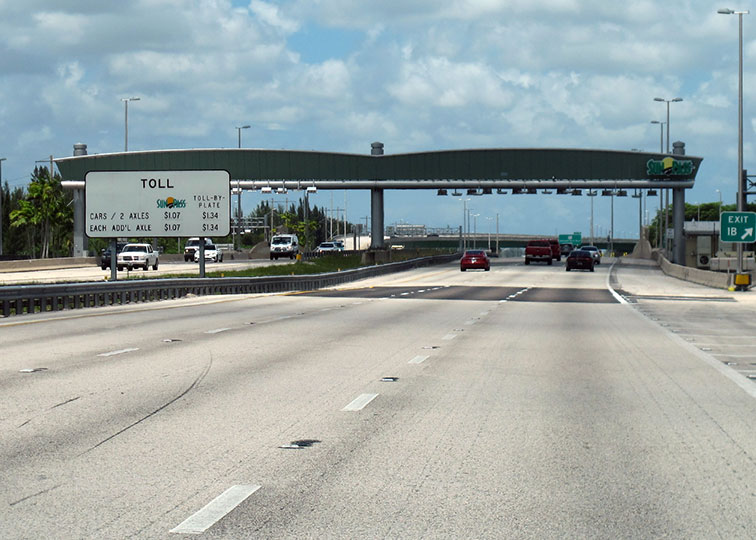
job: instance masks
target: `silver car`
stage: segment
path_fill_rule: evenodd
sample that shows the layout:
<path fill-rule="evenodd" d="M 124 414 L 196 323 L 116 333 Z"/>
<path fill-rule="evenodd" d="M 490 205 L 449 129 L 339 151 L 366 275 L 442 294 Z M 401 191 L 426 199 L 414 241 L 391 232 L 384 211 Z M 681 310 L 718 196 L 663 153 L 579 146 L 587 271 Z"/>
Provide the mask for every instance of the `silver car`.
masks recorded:
<path fill-rule="evenodd" d="M 583 245 L 578 249 L 591 252 L 591 254 L 594 260 L 595 264 L 601 264 L 601 252 L 596 246 L 588 245 Z"/>

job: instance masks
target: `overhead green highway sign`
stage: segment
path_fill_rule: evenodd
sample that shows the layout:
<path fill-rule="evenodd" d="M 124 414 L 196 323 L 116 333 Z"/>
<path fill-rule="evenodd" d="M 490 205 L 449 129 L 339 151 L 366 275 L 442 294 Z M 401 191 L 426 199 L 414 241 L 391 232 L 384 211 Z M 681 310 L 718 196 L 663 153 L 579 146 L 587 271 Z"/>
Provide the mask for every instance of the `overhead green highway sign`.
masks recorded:
<path fill-rule="evenodd" d="M 756 241 L 756 212 L 722 212 L 720 219 L 720 237 L 722 242 L 741 243 L 748 243 Z"/>
<path fill-rule="evenodd" d="M 571 234 L 559 234 L 558 239 L 560 244 L 566 244 L 570 243 L 575 246 L 579 246 L 582 241 L 582 236 L 581 232 L 575 232 Z"/>

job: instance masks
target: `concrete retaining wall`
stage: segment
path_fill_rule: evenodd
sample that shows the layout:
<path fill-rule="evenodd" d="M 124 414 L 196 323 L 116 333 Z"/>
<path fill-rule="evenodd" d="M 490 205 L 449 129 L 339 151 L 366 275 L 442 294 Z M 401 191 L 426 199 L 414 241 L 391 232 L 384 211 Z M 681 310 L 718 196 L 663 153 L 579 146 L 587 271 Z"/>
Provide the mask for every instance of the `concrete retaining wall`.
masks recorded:
<path fill-rule="evenodd" d="M 734 274 L 704 270 L 675 264 L 666 259 L 661 253 L 655 250 L 652 256 L 656 261 L 663 272 L 668 275 L 680 279 L 696 283 L 714 288 L 727 289 L 734 285 Z"/>
<path fill-rule="evenodd" d="M 98 264 L 100 258 L 94 257 L 66 257 L 62 258 L 36 259 L 31 259 L 12 261 L 0 261 L 0 272 L 13 272 L 30 271 L 50 269 L 58 269 L 94 266 Z"/>

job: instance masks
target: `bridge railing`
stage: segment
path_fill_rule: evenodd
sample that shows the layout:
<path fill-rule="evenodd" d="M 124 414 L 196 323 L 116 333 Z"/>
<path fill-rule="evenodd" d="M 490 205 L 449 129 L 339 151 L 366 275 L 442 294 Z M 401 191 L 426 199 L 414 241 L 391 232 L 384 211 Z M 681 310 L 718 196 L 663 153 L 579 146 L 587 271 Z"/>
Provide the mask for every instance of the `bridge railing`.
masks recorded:
<path fill-rule="evenodd" d="M 282 293 L 287 292 L 315 290 L 353 281 L 421 267 L 450 262 L 458 258 L 458 254 L 418 258 L 410 260 L 324 274 L 292 276 L 210 278 L 191 278 L 132 280 L 108 282 L 5 286 L 0 288 L 0 316 L 5 317 L 43 312 L 113 305 L 122 305 L 178 298 L 190 295 Z"/>

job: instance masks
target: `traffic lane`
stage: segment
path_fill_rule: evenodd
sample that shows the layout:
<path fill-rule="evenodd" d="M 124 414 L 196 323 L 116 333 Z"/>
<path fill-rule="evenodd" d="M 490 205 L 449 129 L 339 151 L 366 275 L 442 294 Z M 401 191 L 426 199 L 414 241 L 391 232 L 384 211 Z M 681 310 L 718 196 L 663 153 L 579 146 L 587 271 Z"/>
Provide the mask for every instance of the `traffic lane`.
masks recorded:
<path fill-rule="evenodd" d="M 348 288 L 364 288 L 384 286 L 410 287 L 463 286 L 509 286 L 517 288 L 537 287 L 556 288 L 566 287 L 573 288 L 605 288 L 609 269 L 606 265 L 597 266 L 595 273 L 565 272 L 563 263 L 555 262 L 553 266 L 543 265 L 534 265 L 524 266 L 519 259 L 516 261 L 508 259 L 501 263 L 492 258 L 491 271 L 460 271 L 458 261 L 427 267 L 417 268 L 389 275 L 363 279 L 352 282 Z"/>
<path fill-rule="evenodd" d="M 612 278 L 614 285 L 637 311 L 705 354 L 729 369 L 756 384 L 756 323 L 753 316 L 756 305 L 756 296 L 752 291 L 742 292 L 732 292 L 703 286 L 667 276 L 656 266 L 637 264 L 629 265 L 624 263 L 615 267 Z"/>
<path fill-rule="evenodd" d="M 122 366 L 129 370 L 135 360 L 155 354 L 161 355 L 161 360 L 145 372 L 151 377 L 155 366 L 180 372 L 186 369 L 183 358 L 193 356 L 204 350 L 213 353 L 213 339 L 226 332 L 236 335 L 242 330 L 255 326 L 264 329 L 288 319 L 315 320 L 328 313 L 360 306 L 364 301 L 345 302 L 341 299 L 306 303 L 294 296 L 256 295 L 237 295 L 211 299 L 207 297 L 130 306 L 111 306 L 94 310 L 86 315 L 74 314 L 47 314 L 45 319 L 30 321 L 11 321 L 0 323 L 0 340 L 3 344 L 4 353 L 0 363 L 0 387 L 7 397 L 17 393 L 28 399 L 0 399 L 0 418 L 12 418 L 16 424 L 24 423 L 26 416 L 17 414 L 16 405 L 23 402 L 25 414 L 40 414 L 71 397 L 91 392 L 86 385 L 81 388 L 74 383 L 91 370 Z M 41 386 L 28 388 L 28 380 L 38 380 Z M 297 345 L 289 338 L 282 343 Z M 141 380 L 143 374 L 137 373 L 136 379 Z M 279 350 L 285 351 L 290 348 L 286 345 Z M 62 383 L 58 377 L 66 377 Z"/>
<path fill-rule="evenodd" d="M 501 497 L 487 486 L 509 485 L 507 473 L 520 481 L 522 490 L 531 484 L 522 477 L 531 454 L 567 470 L 584 471 L 556 446 L 544 452 L 543 435 L 515 445 L 527 455 L 505 460 L 515 468 L 488 473 L 490 456 L 530 431 L 533 418 L 575 409 L 575 425 L 565 431 L 602 422 L 581 415 L 608 408 L 589 392 L 594 368 L 573 372 L 587 360 L 567 355 L 563 364 L 556 362 L 565 343 L 591 343 L 588 353 L 610 360 L 604 370 L 625 381 L 617 366 L 618 351 L 609 337 L 621 330 L 637 338 L 643 346 L 656 341 L 623 324 L 608 325 L 609 315 L 623 306 L 550 305 L 518 303 L 373 301 L 358 304 L 359 313 L 336 307 L 338 299 L 307 299 L 321 308 L 322 327 L 302 318 L 283 318 L 275 323 L 280 332 L 261 332 L 253 339 L 245 333 L 223 332 L 210 339 L 229 343 L 228 364 L 216 360 L 208 374 L 189 394 L 86 454 L 93 459 L 71 476 L 79 493 L 89 493 L 87 486 L 108 477 L 107 489 L 98 486 L 93 491 L 105 497 L 98 510 L 133 505 L 137 512 L 112 518 L 91 515 L 98 502 L 83 501 L 84 508 L 72 515 L 113 523 L 98 529 L 102 536 L 124 536 L 123 530 L 139 530 L 142 537 L 158 537 L 231 485 L 255 483 L 264 486 L 207 534 L 239 536 L 251 526 L 274 524 L 281 508 L 293 504 L 294 524 L 325 526 L 335 536 L 347 537 L 360 530 L 375 530 L 375 521 L 398 526 L 389 516 L 435 515 L 439 520 L 417 520 L 392 531 L 418 526 L 434 532 L 443 521 L 482 537 L 501 532 L 500 513 L 471 525 L 455 516 L 467 493 L 479 494 L 472 511 L 498 510 Z M 448 463 L 439 464 L 437 455 L 456 442 L 459 454 L 449 453 L 449 463 L 482 461 L 484 472 L 467 470 L 450 478 Z M 343 408 L 352 398 L 367 393 L 380 394 L 365 409 L 345 418 Z M 14 508 L 33 502 L 42 505 L 55 494 L 57 505 L 68 499 L 63 486 L 15 503 Z M 515 524 L 531 523 L 533 506 L 515 506 Z M 552 492 L 551 473 L 544 472 L 536 493 L 540 499 Z M 556 430 L 563 423 L 543 420 L 546 442 L 557 443 Z M 286 443 L 298 440 L 321 441 L 299 450 L 278 448 L 281 438 Z M 596 514 L 610 521 L 631 518 L 603 516 L 602 506 L 580 509 L 590 522 Z M 549 395 L 563 386 L 580 388 L 554 405 Z M 732 423 L 706 410 L 743 449 L 742 436 L 733 437 Z M 425 398 L 440 404 L 424 418 L 415 405 Z M 399 513 L 381 497 L 387 493 L 405 502 Z M 523 411 L 519 423 L 503 425 L 495 423 L 513 416 L 510 409 Z M 490 393 L 476 391 L 475 377 L 491 381 Z M 639 406 L 624 401 L 610 410 L 634 412 Z M 286 523 L 273 536 L 294 536 L 296 529 Z M 627 362 L 652 356 L 632 347 Z M 303 347 L 281 353 L 281 343 L 303 343 Z M 669 351 L 658 350 L 664 369 L 670 368 Z M 498 427 L 504 438 L 501 442 L 484 438 Z M 247 356 L 238 343 L 253 343 L 255 354 Z M 536 513 L 537 522 L 556 527 L 572 527 L 544 519 Z M 329 478 L 350 479 L 346 485 L 324 485 Z M 429 430 L 407 435 L 405 423 Z M 509 404 L 505 410 L 487 410 L 501 401 Z M 466 400 L 482 407 L 456 409 Z M 61 521 L 75 532 L 85 525 Z M 415 481 L 415 485 L 395 482 L 396 476 Z M 587 490 L 600 491 L 603 476 Z M 380 381 L 387 373 L 397 377 L 392 383 Z M 622 388 L 609 393 L 622 396 L 630 390 Z M 145 525 L 155 514 L 168 516 Z M 547 503 L 562 507 L 558 496 Z M 480 359 L 499 360 L 481 366 Z M 422 446 L 423 441 L 437 442 L 433 447 Z M 268 512 L 264 497 L 272 497 Z M 325 500 L 315 492 L 334 496 Z M 655 408 L 645 417 L 657 417 Z M 644 364 L 630 366 L 643 371 Z M 689 365 L 680 370 L 688 376 Z M 634 484 L 623 489 L 639 490 Z"/>
<path fill-rule="evenodd" d="M 155 503 L 165 513 L 177 504 L 176 499 L 162 500 L 178 479 L 191 487 L 186 491 L 178 488 L 179 503 L 213 482 L 219 466 L 232 468 L 238 460 L 258 460 L 247 454 L 249 447 L 273 448 L 302 434 L 283 435 L 283 430 L 300 415 L 318 414 L 319 403 L 326 400 L 328 409 L 344 407 L 364 385 L 385 371 L 377 369 L 384 363 L 395 364 L 394 350 L 402 357 L 416 348 L 415 337 L 401 331 L 410 324 L 420 332 L 429 334 L 436 324 L 449 327 L 465 312 L 477 315 L 479 307 L 438 309 L 417 321 L 424 309 L 418 303 L 394 307 L 388 315 L 368 302 L 358 302 L 366 316 L 347 315 L 341 304 L 325 299 L 309 299 L 313 315 L 303 327 L 301 318 L 287 317 L 291 298 L 276 297 L 284 308 L 277 320 L 264 324 L 247 325 L 245 316 L 233 330 L 205 336 L 208 347 L 200 348 L 178 341 L 173 349 L 149 350 L 143 355 L 125 353 L 71 373 L 41 372 L 26 380 L 26 387 L 5 396 L 18 404 L 17 414 L 10 417 L 2 457 L 7 475 L 19 475 L 13 485 L 22 489 L 4 493 L 5 503 L 21 510 L 27 503 L 49 509 L 42 515 L 6 516 L 22 530 L 32 532 L 58 521 L 66 530 L 81 531 L 87 522 L 143 520 Z M 46 384 L 49 389 L 65 388 L 68 399 L 43 407 L 34 415 L 24 414 L 32 401 L 37 403 L 42 397 L 30 387 Z M 133 494 L 134 515 L 105 517 L 110 504 L 117 508 Z M 377 333 L 366 342 L 357 321 L 364 319 Z M 387 346 L 380 334 L 384 326 L 387 333 L 401 335 Z M 77 497 L 76 493 L 93 493 L 93 499 Z M 334 327 L 348 329 L 347 334 L 334 334 Z M 184 479 L 184 469 L 192 469 L 192 478 Z M 123 530 L 102 536 L 123 537 Z M 54 450 L 54 456 L 44 450 L 46 443 Z M 365 354 L 361 349 L 364 343 L 373 354 Z M 35 471 L 45 470 L 42 480 Z"/>
<path fill-rule="evenodd" d="M 733 300 L 697 299 L 693 297 L 679 297 L 666 298 L 658 296 L 654 298 L 636 299 L 634 306 L 639 312 L 723 365 L 750 380 L 756 391 L 756 339 L 754 335 L 756 328 L 753 318 L 754 308 Z"/>
<path fill-rule="evenodd" d="M 350 439 L 332 443 L 323 437 L 312 447 L 283 455 L 282 473 L 236 510 L 207 533 L 209 538 L 246 537 L 353 537 L 356 531 L 369 531 L 373 537 L 652 537 L 668 535 L 746 537 L 754 525 L 748 471 L 753 470 L 754 442 L 748 421 L 754 402 L 669 340 L 658 328 L 629 314 L 623 306 L 554 305 L 506 304 L 479 319 L 475 326 L 422 362 L 420 375 L 406 365 L 396 372 L 400 377 L 357 418 L 352 419 Z M 572 335 L 581 347 L 564 346 L 566 335 Z"/>
<path fill-rule="evenodd" d="M 475 286 L 438 286 L 392 287 L 386 286 L 380 287 L 333 289 L 300 293 L 303 296 L 350 298 L 405 299 L 467 300 L 490 301 L 548 302 L 615 303 L 619 301 L 606 289 L 521 287 L 508 287 L 479 285 Z"/>

